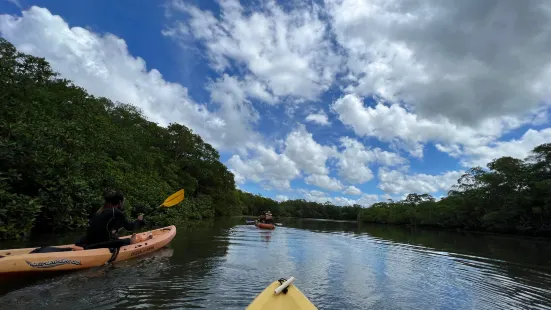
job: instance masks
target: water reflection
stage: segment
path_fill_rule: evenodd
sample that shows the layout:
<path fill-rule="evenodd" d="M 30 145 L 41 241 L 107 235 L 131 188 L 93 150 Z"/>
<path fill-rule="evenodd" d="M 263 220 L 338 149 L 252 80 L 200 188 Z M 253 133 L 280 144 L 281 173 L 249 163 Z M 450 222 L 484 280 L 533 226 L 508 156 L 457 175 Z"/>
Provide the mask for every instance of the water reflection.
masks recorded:
<path fill-rule="evenodd" d="M 263 242 L 270 242 L 272 236 L 271 235 L 271 231 L 266 231 L 268 232 L 262 232 L 260 235 L 262 243 Z"/>
<path fill-rule="evenodd" d="M 61 276 L 19 289 L 0 298 L 0 305 L 12 309 L 69 308 L 73 309 L 178 308 L 243 309 L 269 283 L 281 277 L 296 276 L 299 288 L 321 309 L 549 309 L 551 305 L 550 242 L 541 240 L 491 235 L 415 229 L 394 226 L 366 225 L 350 222 L 315 221 L 283 219 L 284 226 L 269 232 L 244 223 L 243 219 L 226 219 L 178 228 L 178 233 L 170 247 L 151 256 L 114 265 Z"/>

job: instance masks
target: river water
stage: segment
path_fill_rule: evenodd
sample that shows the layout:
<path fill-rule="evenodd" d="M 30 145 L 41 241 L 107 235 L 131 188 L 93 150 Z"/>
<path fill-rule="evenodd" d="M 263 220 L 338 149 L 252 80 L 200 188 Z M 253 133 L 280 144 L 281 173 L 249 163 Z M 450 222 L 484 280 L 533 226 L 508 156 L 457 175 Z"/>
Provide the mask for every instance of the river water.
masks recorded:
<path fill-rule="evenodd" d="M 284 226 L 272 231 L 259 230 L 249 225 L 242 225 L 244 219 L 232 218 L 206 222 L 188 227 L 178 227 L 178 234 L 169 247 L 148 256 L 109 266 L 105 266 L 46 278 L 26 279 L 1 284 L 0 309 L 171 309 L 194 308 L 219 309 L 244 309 L 269 283 L 282 277 L 294 276 L 296 285 L 320 309 L 551 309 L 551 241 L 495 235 L 416 229 L 403 227 L 314 220 L 283 220 Z M 0 248 L 65 243 L 76 236 L 47 236 L 22 243 L 0 243 Z"/>

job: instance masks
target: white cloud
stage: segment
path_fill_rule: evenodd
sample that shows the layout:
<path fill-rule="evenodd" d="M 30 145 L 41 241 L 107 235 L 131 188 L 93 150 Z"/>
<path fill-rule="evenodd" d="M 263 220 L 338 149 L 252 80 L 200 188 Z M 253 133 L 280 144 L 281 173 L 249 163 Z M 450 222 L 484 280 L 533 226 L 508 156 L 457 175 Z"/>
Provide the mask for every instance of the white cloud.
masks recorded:
<path fill-rule="evenodd" d="M 372 194 L 365 194 L 361 196 L 360 199 L 356 200 L 355 203 L 365 207 L 370 206 L 375 203 L 381 201 L 381 199 L 378 195 Z"/>
<path fill-rule="evenodd" d="M 328 33 L 328 25 L 322 21 L 316 8 L 283 10 L 278 4 L 272 1 L 256 3 L 254 7 L 245 10 L 237 0 L 219 1 L 221 13 L 219 18 L 210 11 L 203 11 L 194 6 L 186 4 L 182 1 L 174 0 L 171 4 L 171 13 L 181 12 L 185 15 L 184 22 L 175 19 L 164 34 L 175 38 L 183 44 L 189 44 L 191 38 L 197 39 L 204 44 L 207 49 L 211 66 L 220 71 L 235 67 L 244 68 L 250 78 L 259 81 L 264 87 L 265 91 L 276 97 L 283 97 L 287 96 L 314 100 L 333 83 L 340 59 L 332 49 L 330 41 L 326 40 Z"/>
<path fill-rule="evenodd" d="M 385 193 L 386 194 L 381 195 L 382 200 L 386 202 L 386 201 L 390 200 L 395 201 L 401 200 L 401 198 Z M 405 195 L 407 195 L 406 193 Z"/>
<path fill-rule="evenodd" d="M 0 14 L 0 35 L 14 44 L 20 51 L 45 58 L 51 64 L 52 68 L 96 96 L 103 96 L 115 101 L 133 104 L 143 110 L 146 117 L 163 125 L 173 122 L 181 123 L 189 127 L 209 143 L 218 148 L 231 148 L 242 145 L 256 136 L 249 129 L 251 123 L 258 118 L 253 108 L 249 106 L 237 88 L 226 88 L 229 100 L 221 100 L 215 91 L 213 95 L 221 104 L 219 111 L 209 111 L 205 105 L 198 104 L 189 97 L 187 89 L 180 84 L 167 82 L 155 68 L 148 71 L 144 59 L 130 55 L 125 41 L 111 34 L 100 35 L 79 27 L 71 27 L 59 16 L 51 14 L 46 8 L 31 7 L 28 11 L 23 11 L 21 17 Z M 216 90 L 220 83 L 228 83 L 227 79 L 223 79 L 214 86 Z"/>
<path fill-rule="evenodd" d="M 360 195 L 362 193 L 360 189 L 359 189 L 354 186 L 349 186 L 345 191 L 344 193 L 350 195 Z"/>
<path fill-rule="evenodd" d="M 371 150 L 366 149 L 365 146 L 356 140 L 346 137 L 342 137 L 340 140 L 344 149 L 340 155 L 337 165 L 340 169 L 339 172 L 339 176 L 354 184 L 358 184 L 366 182 L 373 178 L 373 173 L 367 164 L 374 163 L 386 166 L 392 166 L 402 164 L 406 162 L 405 159 L 394 153 L 383 151 L 378 148 Z"/>
<path fill-rule="evenodd" d="M 501 141 L 493 143 L 490 145 L 483 145 L 465 149 L 463 154 L 466 158 L 461 159 L 462 164 L 467 167 L 473 167 L 477 166 L 486 167 L 485 165 L 493 160 L 504 156 L 508 156 L 516 158 L 523 159 L 530 155 L 531 150 L 537 146 L 551 141 L 551 127 L 540 131 L 531 129 L 527 130 L 523 136 L 518 139 L 514 139 L 509 141 Z"/>
<path fill-rule="evenodd" d="M 217 133 L 218 135 L 215 139 L 223 141 L 229 145 L 243 145 L 247 142 L 257 142 L 261 140 L 258 134 L 252 129 L 252 125 L 260 119 L 258 113 L 247 99 L 246 94 L 238 81 L 234 78 L 224 74 L 222 77 L 210 85 L 211 101 L 220 105 L 218 113 L 223 121 L 226 129 L 229 129 Z"/>
<path fill-rule="evenodd" d="M 312 174 L 314 175 L 310 175 L 304 179 L 306 183 L 312 185 L 328 190 L 332 191 L 336 191 L 340 190 L 344 187 L 343 186 L 339 180 L 332 178 L 327 175 L 326 175 Z"/>
<path fill-rule="evenodd" d="M 297 190 L 302 193 L 305 200 L 310 201 L 321 203 L 329 202 L 329 203 L 340 206 L 350 206 L 356 204 L 366 207 L 371 205 L 376 202 L 381 201 L 377 195 L 370 195 L 366 194 L 362 195 L 359 199 L 350 199 L 345 197 L 339 196 L 334 197 L 330 196 L 326 193 L 314 190 L 310 191 L 302 189 Z"/>
<path fill-rule="evenodd" d="M 551 55 L 548 50 L 551 45 L 551 3 L 547 1 L 489 1 L 467 0 L 460 1 L 420 0 L 409 1 L 395 0 L 372 0 L 368 1 L 350 0 L 325 1 L 337 42 L 343 47 L 347 55 L 348 79 L 352 81 L 346 90 L 363 96 L 376 95 L 394 103 L 404 102 L 423 119 L 444 116 L 453 123 L 474 126 L 489 118 L 521 114 L 550 99 L 551 91 Z"/>
<path fill-rule="evenodd" d="M 353 200 L 348 199 L 344 197 L 332 197 L 323 192 L 318 191 L 314 190 L 310 191 L 302 190 L 298 190 L 304 194 L 304 198 L 305 200 L 319 203 L 324 203 L 328 202 L 335 205 L 344 206 L 351 205 L 353 204 Z"/>
<path fill-rule="evenodd" d="M 339 206 L 350 206 L 356 203 L 356 201 L 340 196 L 336 197 L 331 197 L 329 201 L 333 204 Z"/>
<path fill-rule="evenodd" d="M 308 192 L 311 196 L 318 197 L 324 197 L 328 195 L 324 192 L 323 192 L 316 190 L 312 190 Z"/>
<path fill-rule="evenodd" d="M 289 197 L 284 195 L 276 195 L 276 196 L 275 200 L 281 202 L 289 200 Z"/>
<path fill-rule="evenodd" d="M 250 97 L 252 97 L 265 102 L 268 103 L 273 104 L 277 103 L 278 99 L 273 96 L 268 92 L 266 88 L 267 88 L 266 85 L 257 80 L 251 80 L 247 79 L 245 85 L 245 89 Z"/>
<path fill-rule="evenodd" d="M 326 162 L 328 158 L 336 155 L 336 150 L 332 148 L 318 144 L 313 138 L 312 134 L 307 131 L 302 125 L 288 135 L 285 141 L 285 149 L 284 154 L 292 160 L 297 163 L 298 167 L 308 173 L 313 174 L 328 174 L 328 170 L 326 166 Z"/>
<path fill-rule="evenodd" d="M 361 98 L 355 95 L 349 94 L 337 99 L 331 108 L 338 114 L 338 118 L 346 125 L 350 126 L 358 136 L 375 137 L 383 141 L 393 143 L 409 151 L 413 156 L 422 157 L 424 144 L 428 142 L 441 142 L 440 150 L 451 150 L 459 144 L 467 147 L 485 145 L 495 140 L 505 132 L 518 127 L 534 119 L 538 115 L 530 114 L 526 115 L 524 119 L 513 117 L 488 118 L 475 127 L 457 125 L 442 117 L 435 117 L 429 120 L 412 113 L 395 103 L 389 106 L 377 102 L 375 107 L 365 106 Z"/>
<path fill-rule="evenodd" d="M 454 185 L 464 172 L 458 171 L 449 171 L 438 175 L 418 174 L 408 175 L 396 170 L 389 170 L 386 168 L 380 168 L 378 173 L 379 183 L 378 187 L 386 193 L 389 194 L 402 194 L 417 193 L 421 194 L 426 193 L 435 193 L 439 191 L 447 191 Z"/>
<path fill-rule="evenodd" d="M 331 202 L 332 198 L 326 195 L 318 195 L 314 193 L 314 194 L 305 190 L 300 190 L 303 192 L 304 198 L 305 200 L 314 202 L 323 203 L 327 202 L 327 201 Z"/>
<path fill-rule="evenodd" d="M 330 122 L 328 121 L 328 117 L 322 109 L 320 112 L 314 113 L 309 114 L 305 119 L 306 121 L 315 123 L 325 126 L 330 125 Z"/>
<path fill-rule="evenodd" d="M 295 163 L 285 155 L 276 153 L 274 149 L 261 145 L 251 146 L 253 154 L 250 158 L 243 158 L 239 155 L 234 155 L 229 159 L 227 163 L 230 169 L 235 175 L 236 181 L 251 180 L 258 183 L 262 183 L 270 187 L 278 189 L 290 189 L 290 181 L 297 177 L 300 172 Z"/>

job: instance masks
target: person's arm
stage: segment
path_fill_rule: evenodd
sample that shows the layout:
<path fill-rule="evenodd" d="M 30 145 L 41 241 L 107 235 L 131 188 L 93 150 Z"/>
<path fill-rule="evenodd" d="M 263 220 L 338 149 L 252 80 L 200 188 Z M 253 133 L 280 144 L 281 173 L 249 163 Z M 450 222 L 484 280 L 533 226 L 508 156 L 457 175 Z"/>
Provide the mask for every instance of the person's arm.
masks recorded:
<path fill-rule="evenodd" d="M 115 210 L 115 217 L 121 225 L 121 227 L 123 227 L 128 231 L 132 231 L 136 230 L 145 224 L 143 220 L 138 219 L 132 222 L 129 222 L 123 212 L 119 210 Z"/>

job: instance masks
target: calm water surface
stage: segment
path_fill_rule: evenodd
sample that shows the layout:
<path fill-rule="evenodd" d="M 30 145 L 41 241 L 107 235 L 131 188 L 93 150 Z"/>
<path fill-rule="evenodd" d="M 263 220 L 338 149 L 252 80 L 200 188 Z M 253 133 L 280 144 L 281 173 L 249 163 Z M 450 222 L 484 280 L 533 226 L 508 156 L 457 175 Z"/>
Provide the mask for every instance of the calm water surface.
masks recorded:
<path fill-rule="evenodd" d="M 535 239 L 431 230 L 410 229 L 402 227 L 310 220 L 284 220 L 284 226 L 272 231 L 257 230 L 254 226 L 242 225 L 245 220 L 233 218 L 201 223 L 192 227 L 179 227 L 177 235 L 169 247 L 146 257 L 117 264 L 40 279 L 25 279 L 1 284 L 0 309 L 172 309 L 195 308 L 220 309 L 244 309 L 269 283 L 282 277 L 296 276 L 296 284 L 319 309 L 551 309 L 551 242 Z M 0 243 L 0 248 L 65 243 L 75 236 L 50 236 L 21 243 Z"/>

